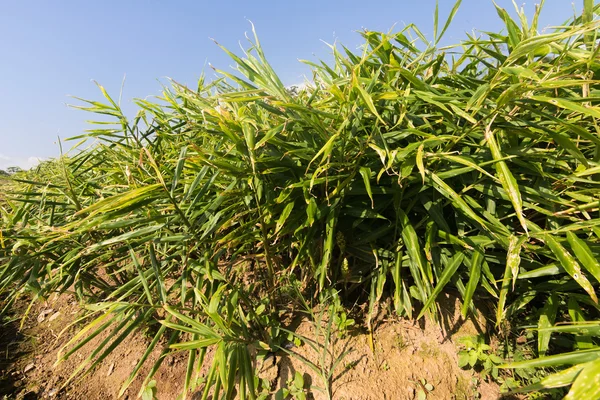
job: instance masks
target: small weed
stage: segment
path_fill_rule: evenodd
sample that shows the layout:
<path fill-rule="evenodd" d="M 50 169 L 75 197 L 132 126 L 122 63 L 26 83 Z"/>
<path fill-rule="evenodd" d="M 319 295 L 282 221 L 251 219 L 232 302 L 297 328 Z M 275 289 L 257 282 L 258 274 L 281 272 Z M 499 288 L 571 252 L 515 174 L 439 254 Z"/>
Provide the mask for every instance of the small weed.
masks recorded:
<path fill-rule="evenodd" d="M 493 353 L 491 347 L 485 343 L 485 338 L 481 335 L 474 336 L 468 336 L 458 339 L 464 348 L 458 352 L 458 363 L 459 367 L 464 368 L 468 366 L 479 370 L 483 379 L 491 375 L 496 381 L 499 378 L 498 367 L 503 361 L 500 357 Z"/>
<path fill-rule="evenodd" d="M 464 336 L 459 340 L 463 348 L 458 353 L 458 363 L 461 368 L 471 368 L 479 372 L 479 376 L 473 377 L 470 387 L 476 388 L 480 380 L 487 380 L 491 378 L 501 385 L 501 393 L 507 393 L 520 388 L 538 383 L 547 374 L 546 370 L 532 368 L 523 368 L 508 372 L 499 373 L 499 366 L 505 361 L 497 354 L 502 354 L 504 358 L 510 359 L 516 362 L 523 361 L 531 358 L 531 349 L 526 345 L 512 345 L 508 343 L 501 344 L 496 352 L 486 343 L 483 335 Z M 527 400 L 542 399 L 562 399 L 565 393 L 562 388 L 547 390 L 543 392 L 532 392 L 527 394 Z M 467 398 L 480 398 L 476 390 Z"/>
<path fill-rule="evenodd" d="M 265 400 L 271 397 L 271 384 L 268 379 L 259 379 L 259 378 L 255 376 L 255 387 L 259 388 L 258 394 L 256 398 L 258 400 Z"/>
<path fill-rule="evenodd" d="M 275 400 L 293 399 L 298 400 L 306 400 L 307 396 L 306 394 L 304 378 L 302 374 L 298 372 L 296 372 L 293 378 L 287 381 L 287 387 L 279 389 L 275 394 L 274 397 Z"/>
<path fill-rule="evenodd" d="M 333 309 L 333 323 L 334 323 L 339 337 L 342 338 L 347 334 L 348 329 L 355 324 L 354 319 L 348 318 L 344 307 L 342 306 L 340 298 L 337 292 L 333 291 L 332 294 L 332 302 L 331 306 Z"/>
<path fill-rule="evenodd" d="M 302 374 L 296 371 L 294 378 L 289 380 L 287 383 L 290 391 L 291 396 L 295 399 L 300 400 L 306 400 L 306 394 L 304 386 L 305 385 L 304 378 Z"/>
<path fill-rule="evenodd" d="M 155 380 L 151 380 L 145 387 L 143 391 L 141 396 L 143 400 L 156 400 L 156 382 Z"/>
<path fill-rule="evenodd" d="M 385 371 L 389 371 L 390 370 L 390 366 L 387 361 L 384 360 L 381 366 L 381 369 Z"/>
<path fill-rule="evenodd" d="M 417 399 L 420 400 L 426 400 L 429 393 L 433 391 L 434 390 L 434 386 L 430 383 L 428 383 L 425 379 L 421 379 L 417 382 L 419 386 L 419 387 L 417 391 Z"/>

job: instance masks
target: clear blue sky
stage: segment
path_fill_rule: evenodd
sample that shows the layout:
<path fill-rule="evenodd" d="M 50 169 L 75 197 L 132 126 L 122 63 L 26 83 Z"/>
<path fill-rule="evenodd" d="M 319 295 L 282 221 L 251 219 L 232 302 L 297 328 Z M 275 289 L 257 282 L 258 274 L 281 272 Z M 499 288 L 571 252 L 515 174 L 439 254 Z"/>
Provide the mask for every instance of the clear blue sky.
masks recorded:
<path fill-rule="evenodd" d="M 117 98 L 123 76 L 127 75 L 123 99 L 123 107 L 130 116 L 136 112 L 131 98 L 160 94 L 159 80 L 170 77 L 182 83 L 193 85 L 208 62 L 226 71 L 234 64 L 209 38 L 214 38 L 232 50 L 238 50 L 240 41 L 245 44 L 244 34 L 251 29 L 247 19 L 254 22 L 267 56 L 285 84 L 301 83 L 307 70 L 297 59 L 327 58 L 329 50 L 320 40 L 332 43 L 336 40 L 354 49 L 361 44 L 358 29 L 387 30 L 395 24 L 415 23 L 431 37 L 435 0 L 401 0 L 357 1 L 351 0 L 253 1 L 227 0 L 207 2 L 203 1 L 109 0 L 95 1 L 65 0 L 60 1 L 4 0 L 0 4 L 0 170 L 11 165 L 29 166 L 34 157 L 57 157 L 56 137 L 66 138 L 79 134 L 86 128 L 85 120 L 92 116 L 65 106 L 73 101 L 68 95 L 99 100 L 99 92 L 91 80 L 97 80 Z M 501 23 L 490 0 L 464 0 L 451 27 L 446 34 L 446 43 L 462 40 L 465 31 L 500 29 Z M 582 0 L 547 0 L 541 20 L 541 26 L 560 24 L 582 8 Z M 440 0 L 440 25 L 444 20 L 454 1 Z M 510 0 L 497 0 L 498 4 L 512 13 L 514 9 Z M 524 7 L 531 16 L 534 3 L 528 1 Z M 213 72 L 206 66 L 209 76 Z"/>

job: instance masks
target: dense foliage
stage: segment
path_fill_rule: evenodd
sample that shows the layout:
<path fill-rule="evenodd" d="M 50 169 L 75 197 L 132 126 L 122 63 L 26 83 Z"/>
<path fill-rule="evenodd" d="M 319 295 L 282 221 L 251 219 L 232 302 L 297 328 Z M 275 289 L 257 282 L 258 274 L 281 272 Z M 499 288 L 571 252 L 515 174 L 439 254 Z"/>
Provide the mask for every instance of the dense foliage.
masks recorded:
<path fill-rule="evenodd" d="M 537 322 L 537 357 L 507 367 L 570 367 L 537 383 L 532 389 L 573 385 L 569 397 L 600 388 L 592 377 L 600 371 L 598 287 L 600 278 L 600 165 L 598 28 L 590 1 L 583 15 L 548 33 L 538 33 L 538 10 L 530 23 L 521 11 L 516 22 L 498 7 L 507 32 L 469 36 L 459 45 L 439 48 L 438 43 L 456 11 L 456 6 L 438 34 L 436 10 L 434 40 L 430 41 L 412 24 L 396 33 L 361 32 L 366 42 L 360 53 L 333 46 L 333 63 L 310 63 L 315 78 L 302 90 L 288 91 L 269 65 L 256 35 L 242 57 L 225 50 L 237 64 L 238 75 L 218 70 L 219 78 L 207 83 L 202 77 L 194 90 L 173 82 L 157 103 L 137 99 L 140 110 L 132 120 L 125 117 L 117 103 L 100 87 L 106 101 L 84 101 L 82 109 L 114 118 L 114 123 L 101 122 L 81 137 L 97 139 L 87 150 L 40 165 L 37 169 L 16 175 L 1 205 L 0 293 L 9 305 L 20 294 L 33 293 L 36 298 L 72 289 L 88 307 L 81 332 L 65 348 L 63 359 L 105 329 L 113 332 L 72 377 L 96 365 L 127 336 L 147 327 L 152 342 L 122 390 L 129 385 L 152 350 L 164 339 L 169 344 L 147 378 L 147 383 L 169 350 L 189 351 L 185 391 L 197 382 L 192 376 L 204 361 L 211 361 L 204 392 L 221 390 L 230 399 L 236 386 L 241 398 L 255 398 L 257 389 L 248 345 L 277 349 L 280 316 L 294 305 L 297 290 L 310 298 L 335 288 L 343 299 L 368 301 L 372 306 L 388 295 L 399 316 L 436 318 L 436 298 L 442 290 L 455 290 L 463 298 L 463 316 L 475 311 L 474 299 L 491 299 L 497 311 L 492 323 L 511 331 L 509 322 L 525 314 Z"/>

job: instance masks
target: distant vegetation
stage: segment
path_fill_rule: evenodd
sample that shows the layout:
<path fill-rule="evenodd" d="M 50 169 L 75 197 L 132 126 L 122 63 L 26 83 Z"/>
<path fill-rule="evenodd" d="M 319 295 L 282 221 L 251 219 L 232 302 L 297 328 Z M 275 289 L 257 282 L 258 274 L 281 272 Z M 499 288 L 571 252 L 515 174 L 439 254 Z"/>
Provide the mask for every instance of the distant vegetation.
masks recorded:
<path fill-rule="evenodd" d="M 288 91 L 268 63 L 256 36 L 241 57 L 224 49 L 237 64 L 238 74 L 217 70 L 221 78 L 208 82 L 202 77 L 194 89 L 173 83 L 156 103 L 137 99 L 140 110 L 133 119 L 126 119 L 118 105 L 101 86 L 105 101 L 83 101 L 83 110 L 114 117 L 114 125 L 97 124 L 79 138 L 96 138 L 96 145 L 78 154 L 42 164 L 33 171 L 18 173 L 1 207 L 0 292 L 8 307 L 21 294 L 41 299 L 54 292 L 74 291 L 86 307 L 88 317 L 79 338 L 86 341 L 105 329 L 112 334 L 72 376 L 93 368 L 127 336 L 143 330 L 152 337 L 148 350 L 123 386 L 126 390 L 161 339 L 169 342 L 163 353 L 179 350 L 190 354 L 184 392 L 204 382 L 204 399 L 212 388 L 228 397 L 257 398 L 264 387 L 253 372 L 249 345 L 276 352 L 287 334 L 280 330 L 282 318 L 298 308 L 299 302 L 340 296 L 342 304 L 367 303 L 365 315 L 357 316 L 370 331 L 377 303 L 390 298 L 394 314 L 407 318 L 438 317 L 437 297 L 445 290 L 461 296 L 463 317 L 476 312 L 475 304 L 491 304 L 495 311 L 487 317 L 507 346 L 527 328 L 534 347 L 518 359 L 506 349 L 498 378 L 525 391 L 571 386 L 567 399 L 600 397 L 597 377 L 600 372 L 598 287 L 600 278 L 600 108 L 597 6 L 586 0 L 585 14 L 552 31 L 540 34 L 537 23 L 540 7 L 530 21 L 520 10 L 516 21 L 498 7 L 505 31 L 467 36 L 458 46 L 437 46 L 458 6 L 443 25 L 436 14 L 433 41 L 411 24 L 396 33 L 360 32 L 366 42 L 359 52 L 334 46 L 332 64 L 309 62 L 315 79 L 304 88 Z M 208 374 L 199 381 L 194 376 L 203 362 L 211 362 Z M 74 341 L 64 348 L 62 360 L 79 348 Z M 489 349 L 478 342 L 481 355 Z M 145 379 L 151 382 L 155 367 Z"/>
<path fill-rule="evenodd" d="M 5 170 L 0 169 L 0 175 L 6 176 L 14 174 L 20 172 L 22 172 L 22 169 L 19 167 L 9 167 Z"/>

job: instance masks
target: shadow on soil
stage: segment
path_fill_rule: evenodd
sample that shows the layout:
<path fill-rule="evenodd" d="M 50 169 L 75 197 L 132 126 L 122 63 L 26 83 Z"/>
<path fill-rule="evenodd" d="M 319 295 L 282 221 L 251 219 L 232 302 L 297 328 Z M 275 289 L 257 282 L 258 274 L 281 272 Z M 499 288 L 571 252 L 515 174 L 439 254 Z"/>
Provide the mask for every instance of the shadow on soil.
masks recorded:
<path fill-rule="evenodd" d="M 22 371 L 18 370 L 16 362 L 29 352 L 25 349 L 29 346 L 22 346 L 26 339 L 18 330 L 19 324 L 19 320 L 12 315 L 0 316 L 0 399 L 11 399 L 16 398 L 17 394 L 21 394 L 20 399 L 27 400 L 38 399 L 36 393 L 28 393 L 23 395 L 22 379 Z"/>

